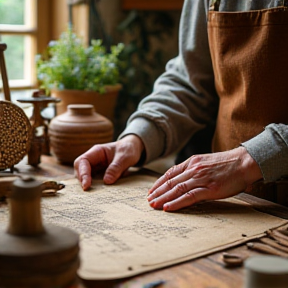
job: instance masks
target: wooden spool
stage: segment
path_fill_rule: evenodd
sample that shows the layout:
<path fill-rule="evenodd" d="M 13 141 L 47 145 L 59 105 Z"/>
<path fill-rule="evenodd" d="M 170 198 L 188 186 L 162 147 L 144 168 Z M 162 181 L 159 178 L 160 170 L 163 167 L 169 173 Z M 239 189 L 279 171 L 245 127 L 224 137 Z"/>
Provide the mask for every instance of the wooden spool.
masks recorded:
<path fill-rule="evenodd" d="M 35 287 L 48 288 L 68 287 L 74 283 L 76 279 L 77 271 L 79 267 L 79 238 L 78 234 L 69 229 L 51 225 L 42 225 L 40 206 L 41 188 L 43 184 L 29 177 L 15 179 L 13 187 L 8 199 L 9 205 L 10 218 L 7 231 L 0 229 L 0 284 L 1 288 L 31 288 Z"/>
<path fill-rule="evenodd" d="M 13 166 L 20 162 L 27 153 L 29 149 L 30 145 L 31 127 L 29 119 L 21 108 L 11 102 L 7 101 L 0 100 L 0 170 L 4 170 L 9 168 L 13 169 Z"/>

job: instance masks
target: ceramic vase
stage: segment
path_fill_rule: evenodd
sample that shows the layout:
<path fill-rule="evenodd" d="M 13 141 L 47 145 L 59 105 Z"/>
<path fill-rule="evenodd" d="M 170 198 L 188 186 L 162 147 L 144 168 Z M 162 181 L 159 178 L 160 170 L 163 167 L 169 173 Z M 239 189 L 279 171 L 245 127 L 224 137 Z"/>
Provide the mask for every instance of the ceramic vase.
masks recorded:
<path fill-rule="evenodd" d="M 111 121 L 105 117 L 95 112 L 94 106 L 90 104 L 70 104 L 67 108 L 66 112 L 53 118 L 49 125 L 48 133 L 50 142 L 51 151 L 52 155 L 56 157 L 59 162 L 66 164 L 72 164 L 76 158 L 88 150 L 94 145 L 104 143 L 111 142 L 113 138 L 113 125 Z"/>

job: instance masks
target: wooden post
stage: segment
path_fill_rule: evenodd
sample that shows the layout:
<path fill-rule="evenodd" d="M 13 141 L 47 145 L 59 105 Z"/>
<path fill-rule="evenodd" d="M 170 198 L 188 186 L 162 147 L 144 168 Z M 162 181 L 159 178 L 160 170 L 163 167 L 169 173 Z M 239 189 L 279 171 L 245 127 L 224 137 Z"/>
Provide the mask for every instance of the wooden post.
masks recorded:
<path fill-rule="evenodd" d="M 10 91 L 9 86 L 8 79 L 6 71 L 6 67 L 5 63 L 4 52 L 7 48 L 7 45 L 3 43 L 0 43 L 0 66 L 2 78 L 3 84 L 3 88 L 4 92 L 5 100 L 10 101 L 11 101 Z"/>
<path fill-rule="evenodd" d="M 36 236 L 45 232 L 42 224 L 42 220 L 40 208 L 41 193 L 42 183 L 37 181 L 30 177 L 23 177 L 15 180 L 12 189 L 9 196 L 9 200 L 10 220 L 7 232 L 13 235 L 20 236 Z"/>

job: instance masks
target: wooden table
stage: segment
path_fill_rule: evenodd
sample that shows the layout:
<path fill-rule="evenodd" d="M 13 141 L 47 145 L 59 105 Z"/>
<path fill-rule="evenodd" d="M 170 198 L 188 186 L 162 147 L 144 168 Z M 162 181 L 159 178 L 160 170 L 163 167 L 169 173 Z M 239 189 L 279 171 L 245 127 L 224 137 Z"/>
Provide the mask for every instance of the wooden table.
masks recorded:
<path fill-rule="evenodd" d="M 222 260 L 223 251 L 180 264 L 126 279 L 107 281 L 82 281 L 76 288 L 103 288 L 101 287 L 110 288 L 144 288 L 146 284 L 164 279 L 165 283 L 157 287 L 174 288 L 189 288 L 193 287 L 198 288 L 242 288 L 244 282 L 245 272 L 243 267 L 227 268 Z M 74 177 L 74 171 L 72 167 L 61 165 L 52 157 L 46 156 L 42 156 L 41 163 L 38 168 L 31 167 L 22 163 L 16 166 L 19 172 L 23 174 L 36 175 L 40 175 L 48 178 L 59 179 L 68 179 Z M 242 193 L 236 197 L 249 203 L 257 210 L 283 218 L 288 220 L 288 208 L 247 194 Z M 260 253 L 248 249 L 245 244 L 234 248 L 225 250 L 225 252 L 239 254 L 245 257 L 256 255 L 260 255 Z"/>

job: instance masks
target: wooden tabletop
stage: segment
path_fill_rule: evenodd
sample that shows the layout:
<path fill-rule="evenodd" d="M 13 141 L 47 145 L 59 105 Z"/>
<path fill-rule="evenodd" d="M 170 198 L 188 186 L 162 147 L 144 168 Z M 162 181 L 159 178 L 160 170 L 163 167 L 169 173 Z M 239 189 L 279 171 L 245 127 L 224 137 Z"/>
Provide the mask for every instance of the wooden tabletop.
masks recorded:
<path fill-rule="evenodd" d="M 77 288 L 141 288 L 163 287 L 168 288 L 189 288 L 193 287 L 202 288 L 243 288 L 245 274 L 244 267 L 227 267 L 223 261 L 223 251 L 166 268 L 132 277 L 127 279 L 104 281 L 79 281 Z M 48 156 L 42 156 L 41 163 L 38 168 L 31 167 L 22 163 L 16 166 L 18 172 L 23 174 L 38 175 L 49 178 L 53 177 L 56 180 L 74 178 L 74 172 L 73 167 L 61 165 L 52 157 Z M 288 210 L 286 207 L 243 193 L 236 197 L 249 203 L 257 210 L 277 216 L 288 220 Z M 260 255 L 262 254 L 249 249 L 243 244 L 233 248 L 224 250 L 227 252 L 240 255 L 245 258 L 255 255 Z M 164 281 L 162 285 L 158 286 L 148 285 L 160 281 Z"/>

